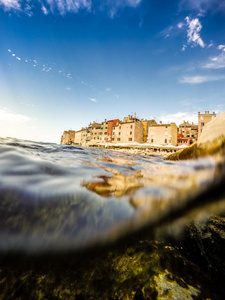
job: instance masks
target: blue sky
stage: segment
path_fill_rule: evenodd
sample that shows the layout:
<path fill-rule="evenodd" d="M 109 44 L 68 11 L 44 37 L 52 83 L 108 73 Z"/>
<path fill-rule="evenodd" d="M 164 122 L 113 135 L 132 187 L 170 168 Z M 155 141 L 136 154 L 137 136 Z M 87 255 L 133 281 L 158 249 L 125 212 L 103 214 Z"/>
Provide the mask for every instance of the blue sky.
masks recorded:
<path fill-rule="evenodd" d="M 155 0 L 24 0 L 0 0 L 0 137 L 8 136 L 39 141 L 59 143 L 62 132 L 69 129 L 78 130 L 93 121 L 116 118 L 122 119 L 129 114 L 136 112 L 139 118 L 155 119 L 162 122 L 174 121 L 179 125 L 184 119 L 197 123 L 197 113 L 207 111 L 219 113 L 225 111 L 225 0 L 181 0 L 177 1 Z"/>

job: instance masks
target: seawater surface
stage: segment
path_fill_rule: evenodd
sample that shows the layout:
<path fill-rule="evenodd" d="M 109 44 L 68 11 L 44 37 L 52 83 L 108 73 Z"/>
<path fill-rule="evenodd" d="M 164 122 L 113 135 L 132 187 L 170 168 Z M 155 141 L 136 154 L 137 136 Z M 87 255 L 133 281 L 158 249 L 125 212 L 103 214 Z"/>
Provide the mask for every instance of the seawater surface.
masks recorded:
<path fill-rule="evenodd" d="M 75 251 L 112 242 L 132 232 L 144 227 L 155 228 L 164 220 L 183 210 L 199 200 L 199 196 L 205 194 L 221 180 L 221 166 L 211 157 L 197 160 L 177 162 L 170 162 L 157 155 L 147 156 L 126 154 L 118 151 L 34 142 L 1 137 L 0 142 L 0 248 L 0 252 L 17 251 L 28 253 L 51 251 L 56 252 Z M 218 208 L 223 210 L 224 204 Z"/>

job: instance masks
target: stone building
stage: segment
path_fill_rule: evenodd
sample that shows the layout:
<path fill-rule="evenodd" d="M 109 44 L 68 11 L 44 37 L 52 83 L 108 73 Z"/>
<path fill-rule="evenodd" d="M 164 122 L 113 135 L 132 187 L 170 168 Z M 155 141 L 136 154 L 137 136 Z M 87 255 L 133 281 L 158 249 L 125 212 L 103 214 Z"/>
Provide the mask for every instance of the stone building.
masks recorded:
<path fill-rule="evenodd" d="M 106 141 L 109 142 L 113 141 L 112 140 L 113 129 L 115 125 L 117 125 L 122 122 L 118 119 L 111 119 L 113 120 L 108 120 L 107 133 L 107 137 Z"/>
<path fill-rule="evenodd" d="M 73 145 L 74 144 L 75 136 L 75 131 L 71 130 L 67 130 L 69 131 L 64 131 L 64 132 L 61 138 L 61 144 Z"/>
<path fill-rule="evenodd" d="M 190 146 L 193 142 L 192 138 L 190 137 L 185 136 L 187 137 L 185 137 L 182 132 L 180 133 L 178 133 L 177 144 L 177 146 Z"/>
<path fill-rule="evenodd" d="M 74 144 L 77 145 L 81 145 L 81 130 L 75 132 L 75 137 Z"/>
<path fill-rule="evenodd" d="M 183 121 L 183 123 L 179 125 L 178 131 L 178 135 L 182 133 L 183 137 L 186 138 L 191 138 L 192 143 L 193 142 L 196 142 L 198 138 L 198 125 L 195 125 L 192 121 L 191 125 L 188 121 Z"/>
<path fill-rule="evenodd" d="M 143 126 L 142 122 L 138 119 L 136 118 L 136 114 L 133 115 L 135 116 L 130 115 L 129 116 L 124 118 L 123 122 L 120 123 L 114 126 L 113 129 L 112 142 L 117 143 L 131 143 L 135 142 L 139 143 L 143 143 Z"/>
<path fill-rule="evenodd" d="M 143 127 L 143 143 L 146 143 L 148 139 L 148 130 L 149 126 L 156 124 L 158 123 L 153 119 L 151 120 L 141 119 L 141 120 Z"/>
<path fill-rule="evenodd" d="M 152 145 L 168 145 L 170 144 L 176 146 L 177 144 L 177 127 L 175 123 L 166 124 L 162 124 L 161 120 L 160 123 L 161 124 L 155 124 L 150 126 L 148 132 L 148 143 Z"/>
<path fill-rule="evenodd" d="M 205 114 L 200 114 L 202 113 L 198 112 L 198 140 L 202 132 L 203 127 L 209 122 L 213 120 L 216 116 L 215 112 L 214 111 L 211 115 L 209 112 L 210 111 L 205 111 Z"/>
<path fill-rule="evenodd" d="M 105 118 L 104 122 L 100 123 L 94 122 L 89 124 L 88 128 L 87 129 L 87 136 L 86 141 L 87 145 L 93 145 L 98 143 L 102 143 L 111 142 L 112 140 L 112 136 L 113 126 L 120 123 L 121 121 L 118 119 L 106 120 Z"/>

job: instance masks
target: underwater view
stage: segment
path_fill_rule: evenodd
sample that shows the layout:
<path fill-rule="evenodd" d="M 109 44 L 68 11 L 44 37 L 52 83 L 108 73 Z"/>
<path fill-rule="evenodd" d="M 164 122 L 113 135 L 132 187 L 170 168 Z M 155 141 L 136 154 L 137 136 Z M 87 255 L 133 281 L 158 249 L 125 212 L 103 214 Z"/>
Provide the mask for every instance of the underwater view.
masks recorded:
<path fill-rule="evenodd" d="M 225 165 L 222 157 L 208 156 L 196 159 L 175 161 L 167 160 L 158 155 L 132 155 L 116 151 L 27 141 L 9 138 L 0 138 L 0 192 L 1 196 L 0 215 L 0 252 L 1 256 L 0 277 L 0 299 L 111 299 L 224 299 L 225 295 L 224 281 L 225 275 L 224 247 L 225 243 L 225 192 L 224 185 Z"/>

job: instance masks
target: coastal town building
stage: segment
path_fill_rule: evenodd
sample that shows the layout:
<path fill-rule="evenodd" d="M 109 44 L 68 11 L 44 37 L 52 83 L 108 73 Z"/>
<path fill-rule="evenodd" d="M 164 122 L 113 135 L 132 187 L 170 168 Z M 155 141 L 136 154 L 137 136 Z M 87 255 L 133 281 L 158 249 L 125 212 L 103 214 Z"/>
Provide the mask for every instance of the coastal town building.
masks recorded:
<path fill-rule="evenodd" d="M 202 132 L 203 127 L 209 122 L 213 120 L 216 116 L 215 112 L 214 111 L 211 115 L 209 112 L 210 111 L 205 111 L 205 114 L 200 114 L 202 113 L 198 112 L 198 138 L 199 138 Z"/>
<path fill-rule="evenodd" d="M 161 120 L 160 123 L 161 124 L 155 124 L 150 126 L 148 132 L 148 143 L 152 145 L 172 145 L 176 146 L 177 144 L 177 127 L 175 123 L 166 124 L 162 124 Z"/>
<path fill-rule="evenodd" d="M 178 130 L 178 137 L 182 132 L 183 137 L 186 138 L 191 138 L 192 143 L 193 142 L 196 142 L 198 138 L 198 125 L 197 125 L 193 123 L 194 122 L 190 123 L 187 121 L 183 121 L 183 123 L 179 125 Z"/>
<path fill-rule="evenodd" d="M 136 118 L 136 114 L 133 115 L 135 116 L 129 115 L 127 116 L 129 117 L 124 117 L 124 118 L 123 122 L 113 126 L 113 129 L 112 142 L 117 143 L 135 143 L 133 142 L 139 143 L 143 143 L 143 126 L 142 122 L 138 119 Z"/>
<path fill-rule="evenodd" d="M 143 143 L 146 143 L 148 139 L 148 130 L 149 126 L 156 124 L 158 123 L 153 119 L 151 120 L 141 119 L 141 120 L 143 127 Z"/>
<path fill-rule="evenodd" d="M 101 123 L 96 121 L 92 122 L 88 126 L 77 131 L 71 130 L 64 131 L 61 137 L 61 144 L 88 146 L 96 146 L 107 145 L 107 143 L 116 144 L 127 144 L 138 143 L 140 144 L 147 143 L 151 145 L 165 146 L 170 145 L 177 146 L 190 145 L 194 142 L 196 142 L 201 134 L 202 130 L 205 125 L 216 117 L 215 111 L 211 115 L 208 110 L 204 114 L 198 113 L 198 125 L 185 121 L 177 127 L 174 122 L 166 124 L 158 123 L 153 119 L 149 120 L 145 119 L 138 119 L 135 113 L 123 118 L 123 121 L 116 119 L 105 120 Z"/>
<path fill-rule="evenodd" d="M 177 142 L 177 146 L 190 146 L 193 142 L 192 138 L 190 137 L 185 136 L 187 137 L 185 137 L 182 132 L 178 134 Z"/>
<path fill-rule="evenodd" d="M 61 144 L 73 145 L 74 143 L 75 135 L 75 131 L 71 130 L 67 130 L 69 131 L 64 131 L 64 132 L 61 138 Z"/>
<path fill-rule="evenodd" d="M 82 131 L 80 130 L 78 131 L 76 131 L 75 134 L 74 144 L 77 145 L 81 145 L 81 135 Z"/>
<path fill-rule="evenodd" d="M 113 142 L 112 141 L 113 130 L 114 126 L 118 125 L 118 124 L 122 122 L 118 119 L 112 119 L 114 120 L 110 120 L 108 121 L 107 134 L 107 140 L 105 141 L 109 142 Z"/>

